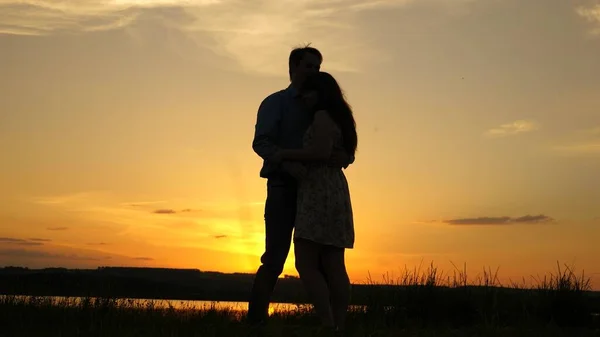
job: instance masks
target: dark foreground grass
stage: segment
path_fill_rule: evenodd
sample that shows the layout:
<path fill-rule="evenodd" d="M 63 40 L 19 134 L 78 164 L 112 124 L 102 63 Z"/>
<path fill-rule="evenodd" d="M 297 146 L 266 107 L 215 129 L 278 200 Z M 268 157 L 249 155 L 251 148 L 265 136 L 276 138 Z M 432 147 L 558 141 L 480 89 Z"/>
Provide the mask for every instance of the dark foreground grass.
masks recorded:
<path fill-rule="evenodd" d="M 468 284 L 465 272 L 459 272 L 448 278 L 441 275 L 432 265 L 428 270 L 407 272 L 392 285 L 385 287 L 373 284 L 366 307 L 353 307 L 348 318 L 347 336 L 437 336 L 441 337 L 460 336 L 480 336 L 484 337 L 507 336 L 600 336 L 600 297 L 589 292 L 590 284 L 583 276 L 577 277 L 570 268 L 559 268 L 557 273 L 538 280 L 537 285 L 525 289 L 514 284 L 509 287 L 499 286 L 495 273 L 485 272 L 479 282 Z M 252 336 L 255 332 L 240 319 L 243 313 L 233 309 L 163 307 L 152 301 L 138 301 L 104 298 L 88 298 L 78 301 L 66 299 L 57 301 L 50 298 L 5 296 L 0 298 L 0 337 L 27 336 L 187 336 L 220 337 Z M 262 332 L 262 336 L 315 336 L 317 321 L 308 307 L 299 305 L 295 310 L 274 313 Z"/>

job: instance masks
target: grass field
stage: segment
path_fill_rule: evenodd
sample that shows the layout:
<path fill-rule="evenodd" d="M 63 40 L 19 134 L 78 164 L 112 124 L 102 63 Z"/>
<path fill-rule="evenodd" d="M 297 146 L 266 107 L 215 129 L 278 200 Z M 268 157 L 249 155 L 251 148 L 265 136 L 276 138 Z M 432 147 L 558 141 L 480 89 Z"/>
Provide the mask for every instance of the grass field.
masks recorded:
<path fill-rule="evenodd" d="M 537 285 L 526 288 L 514 284 L 509 287 L 499 286 L 495 273 L 485 272 L 478 282 L 467 283 L 465 273 L 455 273 L 450 277 L 444 277 L 432 266 L 424 271 L 406 272 L 404 276 L 386 286 L 372 284 L 368 306 L 352 308 L 346 329 L 346 336 L 491 336 L 600 336 L 600 296 L 590 291 L 589 280 L 582 275 L 578 276 L 569 268 L 558 268 L 558 272 L 538 280 Z M 241 320 L 243 313 L 237 310 L 210 308 L 184 308 L 164 307 L 153 301 L 140 302 L 126 299 L 90 298 L 76 302 L 66 299 L 57 301 L 41 297 L 3 296 L 0 301 L 0 336 L 179 336 L 225 337 L 246 336 L 259 332 L 266 336 L 315 336 L 317 321 L 308 306 L 299 305 L 293 310 L 273 313 L 268 325 L 260 331 L 253 330 Z"/>

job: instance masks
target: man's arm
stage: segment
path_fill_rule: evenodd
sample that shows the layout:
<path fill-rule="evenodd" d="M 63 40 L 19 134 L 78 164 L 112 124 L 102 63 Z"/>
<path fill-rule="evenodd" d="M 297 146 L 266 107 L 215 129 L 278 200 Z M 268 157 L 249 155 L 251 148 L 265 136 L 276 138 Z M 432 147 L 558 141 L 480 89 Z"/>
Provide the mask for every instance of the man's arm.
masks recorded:
<path fill-rule="evenodd" d="M 278 151 L 278 148 L 273 141 L 278 137 L 279 131 L 279 124 L 281 116 L 279 106 L 279 96 L 272 95 L 263 100 L 258 110 L 254 138 L 252 143 L 252 147 L 255 153 L 265 160 L 267 160 Z"/>

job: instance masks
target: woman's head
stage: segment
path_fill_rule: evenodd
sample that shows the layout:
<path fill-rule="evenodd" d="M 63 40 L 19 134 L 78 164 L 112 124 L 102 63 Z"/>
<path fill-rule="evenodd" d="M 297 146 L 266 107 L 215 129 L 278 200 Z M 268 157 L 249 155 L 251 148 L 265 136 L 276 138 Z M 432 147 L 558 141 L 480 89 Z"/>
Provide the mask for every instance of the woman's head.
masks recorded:
<path fill-rule="evenodd" d="M 317 73 L 309 75 L 299 90 L 305 102 L 311 109 L 326 110 L 334 105 L 345 101 L 343 95 L 342 90 L 333 76 L 326 72 L 317 72 Z"/>
<path fill-rule="evenodd" d="M 357 139 L 356 126 L 351 108 L 346 101 L 342 90 L 333 76 L 326 72 L 318 72 L 308 77 L 304 82 L 300 90 L 300 93 L 306 105 L 313 111 L 326 110 L 341 129 L 344 137 L 344 146 L 346 150 L 350 155 L 354 155 L 357 145 Z"/>

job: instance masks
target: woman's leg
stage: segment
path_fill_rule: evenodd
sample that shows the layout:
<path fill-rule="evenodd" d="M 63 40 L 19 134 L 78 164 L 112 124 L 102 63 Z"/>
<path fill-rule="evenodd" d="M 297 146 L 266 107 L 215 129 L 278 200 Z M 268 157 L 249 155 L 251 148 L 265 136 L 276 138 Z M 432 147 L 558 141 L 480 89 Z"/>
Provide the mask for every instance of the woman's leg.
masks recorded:
<path fill-rule="evenodd" d="M 320 245 L 311 241 L 299 239 L 301 240 L 295 240 L 294 246 L 295 256 L 295 262 L 296 268 L 305 287 L 309 295 L 313 302 L 316 312 L 324 326 L 333 327 L 334 323 L 329 299 L 330 295 L 326 280 L 319 267 L 320 257 Z"/>
<path fill-rule="evenodd" d="M 331 295 L 331 306 L 335 324 L 340 329 L 344 330 L 350 297 L 350 281 L 346 270 L 344 258 L 345 249 L 334 247 L 327 247 L 322 254 L 322 263 L 323 269 L 326 275 L 328 285 Z"/>

